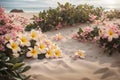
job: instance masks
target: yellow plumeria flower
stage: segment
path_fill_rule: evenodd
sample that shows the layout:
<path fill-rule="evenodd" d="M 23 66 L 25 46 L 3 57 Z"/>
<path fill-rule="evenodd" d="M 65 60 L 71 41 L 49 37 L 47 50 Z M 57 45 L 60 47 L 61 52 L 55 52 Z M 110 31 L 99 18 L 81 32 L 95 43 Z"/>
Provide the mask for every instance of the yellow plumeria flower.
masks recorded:
<path fill-rule="evenodd" d="M 41 50 L 45 49 L 45 46 L 42 42 L 39 46 L 39 47 Z"/>
<path fill-rule="evenodd" d="M 51 41 L 46 39 L 45 41 L 44 41 L 46 45 L 50 45 L 52 42 Z"/>
<path fill-rule="evenodd" d="M 46 57 L 49 58 L 53 57 L 54 53 L 55 52 L 51 49 L 48 49 L 46 53 Z"/>
<path fill-rule="evenodd" d="M 18 42 L 16 42 L 12 40 L 8 41 L 11 43 L 7 44 L 7 47 L 11 49 L 13 49 L 11 50 L 16 53 L 21 50 L 20 49 Z"/>
<path fill-rule="evenodd" d="M 27 36 L 22 34 L 23 35 L 19 35 L 18 41 L 19 40 L 22 46 L 30 46 L 30 42 Z"/>
<path fill-rule="evenodd" d="M 27 57 L 29 57 L 38 58 L 38 54 L 40 54 L 38 48 L 36 47 L 32 48 L 31 47 L 29 52 L 28 50 Z"/>
<path fill-rule="evenodd" d="M 30 38 L 34 40 L 37 40 L 38 38 L 38 36 L 39 32 L 34 30 L 32 30 L 30 34 Z"/>
<path fill-rule="evenodd" d="M 50 48 L 53 49 L 57 49 L 57 48 L 56 44 L 52 44 Z"/>
<path fill-rule="evenodd" d="M 84 56 L 85 51 L 81 50 L 79 50 L 74 54 L 78 57 L 81 58 L 85 58 L 85 54 Z"/>
<path fill-rule="evenodd" d="M 38 43 L 36 43 L 41 53 L 46 53 L 46 45 L 44 43 L 40 42 Z"/>
<path fill-rule="evenodd" d="M 55 55 L 55 57 L 61 57 L 61 53 L 60 49 L 55 49 L 54 53 Z"/>
<path fill-rule="evenodd" d="M 62 37 L 61 33 L 56 34 L 53 38 L 55 40 L 62 40 L 63 39 L 63 35 Z"/>
<path fill-rule="evenodd" d="M 108 41 L 112 41 L 113 38 L 118 38 L 118 34 L 115 33 L 112 29 L 108 29 L 107 31 Z"/>

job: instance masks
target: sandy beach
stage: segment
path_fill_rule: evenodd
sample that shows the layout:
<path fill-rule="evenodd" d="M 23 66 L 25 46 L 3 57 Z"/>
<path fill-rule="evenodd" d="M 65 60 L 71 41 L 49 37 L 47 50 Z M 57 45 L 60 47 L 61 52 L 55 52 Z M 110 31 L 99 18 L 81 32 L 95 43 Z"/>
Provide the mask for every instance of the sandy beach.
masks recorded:
<path fill-rule="evenodd" d="M 104 53 L 103 49 L 98 46 L 97 44 L 89 43 L 83 43 L 76 40 L 72 39 L 72 33 L 78 31 L 79 27 L 83 27 L 89 25 L 87 24 L 81 24 L 71 27 L 66 27 L 59 30 L 55 30 L 46 32 L 43 34 L 46 34 L 50 40 L 51 40 L 58 45 L 61 49 L 63 53 L 63 57 L 58 59 L 53 59 L 35 60 L 26 60 L 26 63 L 30 65 L 31 67 L 31 69 L 27 72 L 24 74 L 28 75 L 32 75 L 30 80 L 120 80 L 120 55 L 119 53 L 115 53 L 111 56 L 107 56 L 109 55 L 106 53 Z M 85 52 L 85 59 L 75 59 L 72 57 L 77 50 L 80 50 L 78 49 L 86 51 Z M 11 13 L 13 14 L 25 17 L 29 20 L 30 19 L 34 16 L 32 15 L 38 15 L 38 13 Z M 57 34 L 60 33 L 63 35 L 64 39 L 61 41 L 54 41 L 52 37 L 56 34 Z M 115 21 L 110 21 L 110 23 L 116 22 L 120 22 L 120 20 L 113 20 Z M 31 23 L 31 20 L 30 21 Z"/>

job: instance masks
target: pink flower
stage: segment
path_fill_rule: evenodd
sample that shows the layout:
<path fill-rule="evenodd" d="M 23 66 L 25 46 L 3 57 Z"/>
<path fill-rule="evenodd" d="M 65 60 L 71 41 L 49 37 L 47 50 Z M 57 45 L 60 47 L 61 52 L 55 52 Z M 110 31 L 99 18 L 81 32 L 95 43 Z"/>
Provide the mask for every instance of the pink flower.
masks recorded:
<path fill-rule="evenodd" d="M 62 23 L 61 25 L 60 21 L 56 27 L 57 30 L 61 28 L 62 28 Z"/>
<path fill-rule="evenodd" d="M 91 27 L 88 26 L 84 28 L 84 31 L 89 33 L 90 32 L 93 30 Z"/>
<path fill-rule="evenodd" d="M 78 33 L 76 32 L 72 34 L 72 38 L 74 39 L 78 39 L 79 37 Z"/>

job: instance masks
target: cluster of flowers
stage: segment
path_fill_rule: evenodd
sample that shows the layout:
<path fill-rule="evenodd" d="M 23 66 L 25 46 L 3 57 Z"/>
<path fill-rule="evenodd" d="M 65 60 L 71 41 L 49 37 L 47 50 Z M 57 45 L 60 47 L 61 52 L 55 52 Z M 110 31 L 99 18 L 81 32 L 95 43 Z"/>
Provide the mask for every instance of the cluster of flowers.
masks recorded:
<path fill-rule="evenodd" d="M 21 25 L 26 26 L 29 22 L 27 18 L 19 16 L 17 13 L 17 15 L 14 13 L 10 13 L 12 14 L 8 14 L 8 16 L 13 22 L 18 23 Z"/>
<path fill-rule="evenodd" d="M 7 47 L 10 48 L 15 56 L 18 56 L 23 54 L 24 55 L 27 57 L 39 58 L 41 55 L 45 55 L 44 58 L 46 57 L 47 58 L 57 58 L 62 56 L 60 48 L 57 47 L 55 43 L 54 45 L 50 40 L 47 39 L 46 35 L 42 34 L 42 32 L 40 31 L 33 30 L 30 32 L 26 32 L 18 33 L 17 38 L 18 39 L 14 40 L 9 39 L 7 43 Z M 9 37 L 8 35 L 7 37 Z"/>
<path fill-rule="evenodd" d="M 120 27 L 118 25 L 112 24 L 107 24 L 109 25 L 106 24 L 105 26 L 95 27 L 86 27 L 82 29 L 83 28 L 80 28 L 78 34 L 75 35 L 74 33 L 73 38 L 75 38 L 75 37 L 81 41 L 85 41 L 83 42 L 90 41 L 95 42 L 99 44 L 100 44 L 101 47 L 105 49 L 105 51 L 107 51 L 111 54 L 115 51 L 116 51 L 120 52 L 119 47 L 120 49 Z"/>
<path fill-rule="evenodd" d="M 18 32 L 22 32 L 23 30 L 22 26 L 20 24 L 19 26 L 14 24 L 14 23 L 8 15 L 7 16 L 3 8 L 1 6 L 0 8 L 0 79 L 3 80 L 17 80 L 15 79 L 23 80 L 29 78 L 29 76 L 25 76 L 23 73 L 30 69 L 30 66 L 23 65 L 26 63 L 24 63 L 24 59 L 21 57 L 15 57 L 12 52 L 13 51 L 8 48 L 9 46 L 10 48 L 9 42 L 8 43 L 9 39 L 11 44 L 12 43 L 14 44 L 10 46 L 14 48 L 16 48 L 17 45 L 15 44 L 14 40 L 16 40 L 17 34 Z"/>
<path fill-rule="evenodd" d="M 24 58 L 26 57 L 33 58 L 43 59 L 44 58 L 55 58 L 62 57 L 62 53 L 60 49 L 54 44 L 49 40 L 47 39 L 46 35 L 42 34 L 42 32 L 41 31 L 37 31 L 33 30 L 30 32 L 25 32 L 23 29 L 24 23 L 27 20 L 18 16 L 19 17 L 17 17 L 13 15 L 7 15 L 2 7 L 0 7 L 0 64 L 1 62 L 2 66 L 0 66 L 0 71 L 1 71 L 0 75 L 0 79 L 5 80 L 6 80 L 7 77 L 7 80 L 17 80 L 15 79 L 25 80 L 29 78 L 29 76 L 25 76 L 23 73 L 30 69 L 30 66 L 26 66 L 24 62 Z M 18 25 L 15 24 L 15 23 L 16 21 L 22 23 Z"/>
<path fill-rule="evenodd" d="M 19 24 L 19 26 L 14 24 L 10 18 L 6 15 L 4 10 L 1 6 L 0 9 L 0 50 L 4 50 L 5 39 L 5 35 L 9 34 L 12 39 L 15 39 L 17 34 L 17 32 L 24 30 L 23 29 Z"/>

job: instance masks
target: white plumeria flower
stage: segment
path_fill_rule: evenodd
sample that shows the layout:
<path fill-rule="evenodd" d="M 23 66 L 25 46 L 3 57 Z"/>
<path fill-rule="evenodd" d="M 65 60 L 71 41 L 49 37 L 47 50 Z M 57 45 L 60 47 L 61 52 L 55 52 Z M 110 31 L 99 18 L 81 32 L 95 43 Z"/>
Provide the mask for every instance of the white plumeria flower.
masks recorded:
<path fill-rule="evenodd" d="M 54 54 L 56 58 L 58 58 L 62 56 L 62 53 L 60 49 L 58 48 L 54 50 Z"/>
<path fill-rule="evenodd" d="M 44 42 L 47 46 L 51 45 L 52 42 L 50 40 L 46 39 L 45 38 Z"/>
<path fill-rule="evenodd" d="M 16 53 L 21 50 L 20 49 L 18 42 L 16 42 L 12 40 L 8 41 L 11 43 L 7 44 L 7 47 L 11 49 L 12 49 L 13 52 Z"/>
<path fill-rule="evenodd" d="M 38 38 L 39 32 L 34 30 L 32 30 L 30 34 L 30 38 L 34 40 L 37 40 Z"/>
<path fill-rule="evenodd" d="M 30 51 L 28 51 L 27 56 L 28 57 L 38 58 L 38 54 L 40 54 L 38 47 L 33 47 L 35 48 L 30 48 L 29 47 Z"/>
<path fill-rule="evenodd" d="M 57 49 L 59 47 L 55 45 L 57 44 L 51 44 L 50 47 L 52 49 Z"/>
<path fill-rule="evenodd" d="M 112 41 L 113 38 L 118 38 L 119 36 L 119 35 L 115 33 L 112 29 L 108 29 L 106 34 L 108 38 L 108 41 Z"/>
<path fill-rule="evenodd" d="M 54 50 L 52 49 L 47 49 L 46 54 L 46 58 L 50 58 L 54 57 Z"/>
<path fill-rule="evenodd" d="M 84 55 L 85 51 L 81 50 L 78 50 L 75 54 L 75 56 L 81 58 L 85 58 L 85 53 Z"/>
<path fill-rule="evenodd" d="M 58 41 L 63 39 L 63 35 L 62 37 L 61 33 L 56 34 L 53 38 L 53 39 L 57 41 Z"/>
<path fill-rule="evenodd" d="M 24 34 L 19 34 L 18 37 L 19 37 L 18 40 L 19 42 L 20 40 L 21 46 L 30 46 L 30 41 L 28 36 L 27 35 L 27 34 L 22 35 Z"/>
<path fill-rule="evenodd" d="M 41 53 L 46 53 L 46 47 L 45 43 L 41 42 L 38 42 L 36 43 Z"/>

